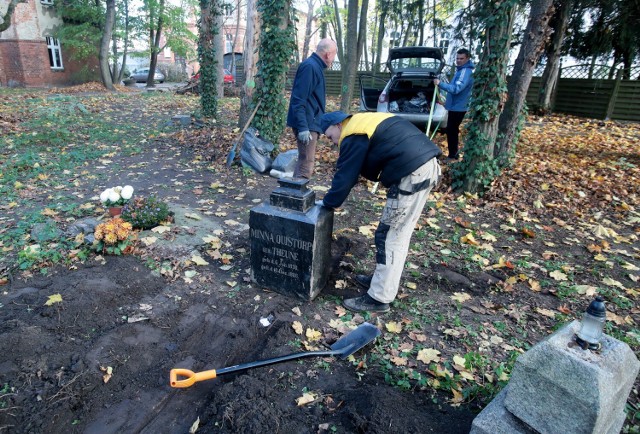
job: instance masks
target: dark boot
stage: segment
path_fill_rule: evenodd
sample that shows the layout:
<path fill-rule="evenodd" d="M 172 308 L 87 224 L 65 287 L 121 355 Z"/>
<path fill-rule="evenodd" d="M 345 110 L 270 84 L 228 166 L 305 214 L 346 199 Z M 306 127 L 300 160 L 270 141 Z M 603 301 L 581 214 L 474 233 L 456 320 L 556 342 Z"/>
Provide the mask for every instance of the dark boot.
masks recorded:
<path fill-rule="evenodd" d="M 368 289 L 370 286 L 372 279 L 373 276 L 363 275 L 364 274 L 359 274 L 355 276 L 355 282 L 360 286 L 366 289 Z"/>
<path fill-rule="evenodd" d="M 388 312 L 390 309 L 390 305 L 387 303 L 382 303 L 374 299 L 367 294 L 356 298 L 344 299 L 342 303 L 344 307 L 354 312 L 375 312 L 379 313 Z"/>

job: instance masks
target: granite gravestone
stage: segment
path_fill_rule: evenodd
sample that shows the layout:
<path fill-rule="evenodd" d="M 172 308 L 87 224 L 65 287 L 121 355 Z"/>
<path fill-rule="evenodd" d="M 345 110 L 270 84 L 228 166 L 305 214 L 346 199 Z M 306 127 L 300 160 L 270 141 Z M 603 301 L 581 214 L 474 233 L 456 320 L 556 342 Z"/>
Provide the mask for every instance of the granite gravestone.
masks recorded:
<path fill-rule="evenodd" d="M 307 188 L 308 179 L 282 178 L 279 181 L 280 186 L 271 193 L 269 204 L 262 204 L 250 210 L 251 268 L 251 279 L 259 285 L 285 295 L 293 296 L 307 300 L 313 300 L 326 284 L 329 276 L 331 257 L 331 239 L 333 227 L 333 210 L 315 205 L 315 192 Z"/>
<path fill-rule="evenodd" d="M 546 434 L 563 433 L 618 434 L 622 428 L 625 420 L 624 408 L 640 368 L 640 363 L 628 345 L 608 335 L 602 335 L 600 351 L 582 350 L 575 341 L 575 335 L 580 328 L 580 321 L 575 321 L 568 324 L 517 358 L 509 384 L 474 420 L 470 434 L 526 434 L 537 433 Z"/>

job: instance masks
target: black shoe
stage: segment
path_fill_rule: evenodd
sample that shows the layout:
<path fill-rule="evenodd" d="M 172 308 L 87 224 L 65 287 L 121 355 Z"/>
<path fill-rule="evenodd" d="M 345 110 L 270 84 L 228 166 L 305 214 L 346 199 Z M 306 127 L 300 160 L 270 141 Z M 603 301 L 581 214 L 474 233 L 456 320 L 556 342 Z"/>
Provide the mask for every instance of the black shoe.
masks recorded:
<path fill-rule="evenodd" d="M 344 299 L 342 303 L 344 307 L 354 312 L 367 312 L 382 313 L 390 311 L 390 305 L 387 303 L 382 303 L 374 299 L 367 294 L 356 298 Z"/>
<path fill-rule="evenodd" d="M 355 282 L 360 286 L 366 289 L 370 287 L 372 280 L 372 276 L 365 275 L 361 274 L 359 274 L 355 276 Z"/>

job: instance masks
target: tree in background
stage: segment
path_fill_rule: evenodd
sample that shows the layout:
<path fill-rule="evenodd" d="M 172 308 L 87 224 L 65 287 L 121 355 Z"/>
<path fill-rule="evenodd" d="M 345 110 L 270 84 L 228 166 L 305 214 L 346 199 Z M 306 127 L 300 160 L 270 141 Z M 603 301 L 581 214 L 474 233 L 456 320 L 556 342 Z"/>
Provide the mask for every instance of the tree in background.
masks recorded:
<path fill-rule="evenodd" d="M 116 14 L 115 7 L 115 0 L 106 0 L 106 8 L 104 24 L 99 51 L 99 56 L 100 71 L 103 84 L 108 90 L 113 91 L 115 90 L 109 65 L 109 45 L 111 41 L 113 28 L 115 23 L 115 18 Z"/>
<path fill-rule="evenodd" d="M 566 32 L 571 11 L 574 4 L 573 0 L 556 0 L 554 3 L 554 14 L 549 24 L 553 32 L 545 48 L 546 65 L 541 80 L 541 85 L 536 108 L 540 114 L 548 114 L 551 110 L 559 77 L 561 53 L 563 42 Z"/>
<path fill-rule="evenodd" d="M 501 171 L 494 157 L 494 149 L 498 133 L 498 120 L 507 99 L 507 90 L 506 75 L 512 31 L 517 0 L 505 0 L 498 2 L 487 0 L 479 0 L 477 4 L 477 16 L 484 24 L 483 49 L 479 63 L 474 74 L 474 83 L 472 91 L 472 102 L 469 109 L 471 120 L 467 129 L 464 157 L 462 161 L 452 165 L 453 184 L 454 188 L 458 187 L 470 192 L 483 192 Z"/>
<path fill-rule="evenodd" d="M 538 61 L 551 32 L 549 22 L 553 14 L 553 0 L 532 0 L 529 18 L 519 52 L 509 79 L 507 89 L 508 98 L 499 120 L 499 134 L 494 151 L 494 156 L 500 168 L 508 166 L 515 155 L 515 146 L 524 123 L 525 109 L 525 100 L 534 71 Z"/>
<path fill-rule="evenodd" d="M 241 88 L 239 124 L 237 125 L 241 128 L 247 123 L 254 106 L 254 96 L 256 85 L 255 79 L 257 70 L 258 57 L 257 50 L 258 35 L 260 34 L 260 18 L 257 9 L 257 0 L 247 0 L 247 15 L 245 36 L 243 54 L 243 66 L 245 79 Z"/>
<path fill-rule="evenodd" d="M 7 6 L 7 10 L 5 12 L 2 16 L 2 21 L 0 24 L 0 33 L 1 33 L 9 28 L 11 24 L 11 18 L 13 14 L 18 3 L 26 3 L 28 0 L 10 0 Z"/>
<path fill-rule="evenodd" d="M 293 8 L 288 0 L 258 0 L 257 7 L 261 20 L 257 80 L 260 84 L 256 88 L 254 103 L 262 101 L 252 123 L 260 132 L 265 139 L 277 144 L 285 128 L 286 120 L 287 101 L 284 94 L 287 72 L 290 68 L 295 50 L 295 29 L 291 15 Z"/>
<path fill-rule="evenodd" d="M 198 52 L 200 68 L 201 103 L 203 115 L 209 117 L 215 117 L 217 113 L 217 103 L 219 94 L 218 89 L 218 82 L 221 81 L 218 72 L 218 57 L 217 53 L 222 49 L 221 45 L 216 45 L 217 38 L 215 36 L 221 33 L 219 26 L 219 19 L 223 13 L 222 5 L 220 0 L 200 0 L 200 17 L 198 23 L 199 35 Z"/>

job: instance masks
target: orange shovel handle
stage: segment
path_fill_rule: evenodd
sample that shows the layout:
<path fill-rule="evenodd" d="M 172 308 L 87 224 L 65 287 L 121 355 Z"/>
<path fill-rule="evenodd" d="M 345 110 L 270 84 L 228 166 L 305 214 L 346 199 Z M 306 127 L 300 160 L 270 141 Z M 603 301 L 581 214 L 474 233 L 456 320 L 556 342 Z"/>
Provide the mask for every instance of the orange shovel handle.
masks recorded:
<path fill-rule="evenodd" d="M 186 369 L 181 369 L 172 369 L 170 372 L 170 383 L 171 387 L 178 388 L 184 388 L 192 386 L 194 383 L 205 380 L 214 379 L 216 378 L 217 374 L 216 370 L 212 370 L 204 371 L 196 373 L 190 370 Z M 178 379 L 178 376 L 185 377 L 184 379 Z"/>

